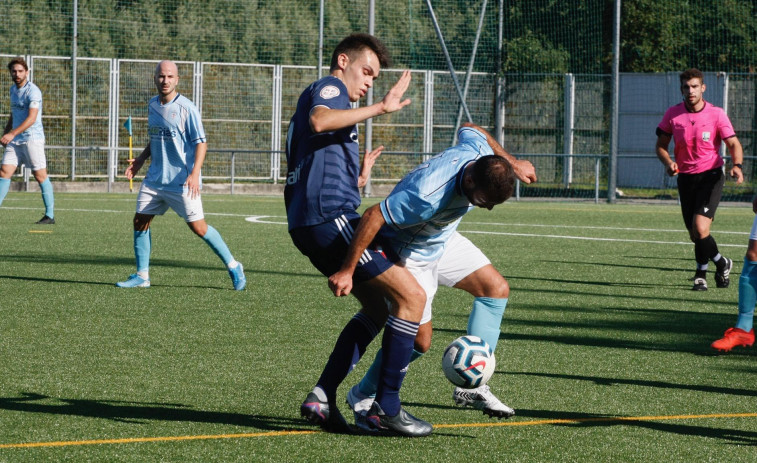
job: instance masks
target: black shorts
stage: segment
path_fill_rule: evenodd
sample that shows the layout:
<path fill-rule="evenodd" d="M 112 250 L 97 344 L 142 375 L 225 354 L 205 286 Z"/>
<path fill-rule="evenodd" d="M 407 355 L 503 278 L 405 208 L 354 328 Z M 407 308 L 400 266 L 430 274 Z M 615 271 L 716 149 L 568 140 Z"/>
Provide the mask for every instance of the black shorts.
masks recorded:
<path fill-rule="evenodd" d="M 714 220 L 715 213 L 720 201 L 725 180 L 725 176 L 722 168 L 718 168 L 695 174 L 679 174 L 677 181 L 683 219 L 687 229 L 691 230 L 693 225 L 694 216 L 699 214 Z"/>
<path fill-rule="evenodd" d="M 297 228 L 290 231 L 290 235 L 295 245 L 324 276 L 330 276 L 338 271 L 342 265 L 360 219 L 359 215 L 349 219 L 343 215 L 331 221 L 314 226 Z M 379 234 L 363 254 L 354 273 L 353 280 L 355 284 L 369 280 L 381 274 L 399 260 L 398 256 L 392 252 L 390 247 L 379 231 Z"/>

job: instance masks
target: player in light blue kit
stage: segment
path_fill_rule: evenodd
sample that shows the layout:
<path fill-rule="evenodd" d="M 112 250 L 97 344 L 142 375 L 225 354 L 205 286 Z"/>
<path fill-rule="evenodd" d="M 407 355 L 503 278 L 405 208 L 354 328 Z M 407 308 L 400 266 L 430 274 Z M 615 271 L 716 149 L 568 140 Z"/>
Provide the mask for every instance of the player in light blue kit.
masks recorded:
<path fill-rule="evenodd" d="M 226 265 L 235 290 L 244 290 L 246 280 L 242 265 L 234 259 L 226 244 L 216 229 L 205 222 L 201 198 L 201 169 L 207 150 L 206 138 L 198 110 L 191 101 L 177 92 L 176 88 L 179 78 L 177 65 L 170 61 L 161 61 L 156 67 L 154 79 L 159 95 L 151 99 L 148 106 L 148 121 L 150 141 L 141 154 L 131 162 L 125 173 L 127 178 L 132 179 L 147 159 L 152 157 L 152 161 L 141 187 L 137 199 L 137 209 L 134 219 L 134 249 L 136 258 L 137 272 L 124 281 L 116 283 L 117 288 L 150 287 L 149 260 L 151 249 L 150 224 L 155 215 L 162 215 L 170 208 L 185 220 L 192 231 L 204 240 Z"/>
<path fill-rule="evenodd" d="M 531 162 L 515 160 L 483 128 L 467 123 L 458 131 L 459 143 L 418 166 L 404 177 L 385 200 L 367 210 L 362 217 L 342 268 L 329 278 L 330 287 L 336 296 L 350 290 L 353 270 L 358 257 L 382 227 L 388 228 L 392 247 L 426 292 L 427 300 L 412 359 L 418 358 L 429 349 L 431 341 L 431 312 L 433 299 L 439 284 L 464 290 L 475 297 L 466 333 L 483 338 L 495 350 L 499 336 L 499 328 L 509 296 L 508 283 L 479 249 L 457 231 L 462 216 L 476 207 L 491 209 L 512 196 L 516 177 L 529 183 L 537 180 Z M 513 416 L 514 411 L 493 395 L 487 384 L 474 389 L 455 388 L 453 398 L 458 405 L 471 405 L 488 415 L 500 418 Z M 357 425 L 371 419 L 375 386 L 376 366 L 383 354 L 380 350 L 375 361 L 361 382 L 349 391 L 347 402 L 354 411 Z"/>
<path fill-rule="evenodd" d="M 14 83 L 10 89 L 11 114 L 0 142 L 5 148 L 0 171 L 0 206 L 9 190 L 11 178 L 20 163 L 32 168 L 35 179 L 39 183 L 45 209 L 45 215 L 36 224 L 55 224 L 54 215 L 54 197 L 52 185 L 47 174 L 45 153 L 44 148 L 45 140 L 42 122 L 42 95 L 40 89 L 28 80 L 28 66 L 23 58 L 15 58 L 7 65 Z"/>

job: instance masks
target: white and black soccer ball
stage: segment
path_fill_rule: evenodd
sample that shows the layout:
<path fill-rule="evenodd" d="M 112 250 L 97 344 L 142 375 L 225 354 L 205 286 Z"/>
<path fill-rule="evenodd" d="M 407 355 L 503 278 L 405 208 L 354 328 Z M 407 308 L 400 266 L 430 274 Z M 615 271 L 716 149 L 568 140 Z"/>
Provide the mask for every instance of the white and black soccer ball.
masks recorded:
<path fill-rule="evenodd" d="M 442 368 L 447 379 L 457 386 L 464 388 L 474 388 L 484 385 L 491 377 L 495 370 L 495 358 L 489 344 L 478 336 L 466 335 L 454 340 L 444 351 L 442 362 Z"/>

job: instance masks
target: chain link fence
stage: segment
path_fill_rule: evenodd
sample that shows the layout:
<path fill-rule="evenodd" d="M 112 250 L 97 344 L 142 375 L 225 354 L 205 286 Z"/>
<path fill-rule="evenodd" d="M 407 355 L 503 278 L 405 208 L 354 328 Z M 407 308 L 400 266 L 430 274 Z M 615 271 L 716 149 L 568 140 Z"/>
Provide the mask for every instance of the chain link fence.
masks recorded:
<path fill-rule="evenodd" d="M 447 148 L 453 142 L 457 125 L 465 119 L 439 36 L 441 32 L 459 83 L 467 82 L 466 104 L 474 121 L 500 136 L 509 151 L 534 162 L 539 174 L 539 184 L 520 187 L 520 196 L 607 197 L 611 112 L 611 2 L 600 0 L 558 2 L 513 0 L 413 0 L 372 2 L 368 0 L 159 0 L 85 0 L 58 2 L 32 0 L 8 4 L 0 30 L 4 62 L 16 55 L 25 56 L 31 65 L 31 79 L 43 90 L 49 171 L 56 179 L 122 181 L 129 144 L 123 122 L 131 115 L 136 155 L 146 144 L 146 104 L 155 93 L 151 75 L 158 59 L 177 60 L 181 79 L 179 90 L 199 106 L 210 144 L 203 174 L 208 182 L 280 182 L 286 171 L 284 148 L 286 130 L 301 90 L 327 71 L 332 47 L 349 32 L 374 30 L 392 52 L 395 64 L 375 82 L 375 98 L 380 98 L 395 81 L 400 69 L 411 68 L 414 77 L 407 95 L 414 102 L 400 112 L 373 119 L 371 144 L 387 146 L 373 173 L 373 182 L 393 182 L 425 157 Z M 745 150 L 747 185 L 726 192 L 738 200 L 752 193 L 753 160 L 757 155 L 757 91 L 754 71 L 757 66 L 757 21 L 754 1 L 740 0 L 714 5 L 698 0 L 671 0 L 665 22 L 656 17 L 653 0 L 630 0 L 622 3 L 620 70 L 635 76 L 676 75 L 683 67 L 696 66 L 711 73 L 724 72 L 726 98 L 722 100 Z M 627 149 L 620 149 L 620 167 L 633 171 L 617 185 L 627 196 L 672 197 L 677 192 L 654 156 L 654 127 L 667 106 L 680 100 L 673 91 L 671 99 L 643 115 L 631 114 L 619 128 Z M 659 90 L 635 90 L 620 79 L 621 98 L 660 100 Z M 704 33 L 692 38 L 703 19 L 684 13 L 698 6 L 717 9 Z M 697 46 L 683 49 L 671 60 L 668 44 L 683 41 Z M 8 93 L 0 90 L 0 118 L 8 118 Z M 738 28 L 730 32 L 723 25 L 729 17 L 739 18 Z M 7 73 L 1 72 L 0 89 L 12 85 Z M 360 125 L 360 142 L 365 146 L 366 129 Z M 72 79 L 72 56 L 76 56 L 76 79 Z"/>

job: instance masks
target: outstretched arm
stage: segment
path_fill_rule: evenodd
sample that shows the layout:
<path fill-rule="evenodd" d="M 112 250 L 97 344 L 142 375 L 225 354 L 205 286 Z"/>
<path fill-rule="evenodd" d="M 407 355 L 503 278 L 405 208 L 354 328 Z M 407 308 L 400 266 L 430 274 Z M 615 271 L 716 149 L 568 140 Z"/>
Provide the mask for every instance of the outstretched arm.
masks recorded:
<path fill-rule="evenodd" d="M 515 174 L 517 178 L 527 184 L 538 181 L 537 180 L 533 164 L 526 160 L 518 160 L 506 151 L 496 140 L 490 133 L 481 127 L 469 122 L 465 122 L 461 126 L 473 128 L 486 136 L 487 142 L 492 149 L 495 155 L 505 158 L 512 166 Z"/>
<path fill-rule="evenodd" d="M 402 98 L 410 83 L 411 77 L 410 71 L 406 70 L 397 82 L 389 91 L 382 100 L 369 106 L 343 110 L 329 108 L 321 106 L 314 108 L 310 116 L 310 124 L 314 133 L 329 132 L 352 126 L 373 117 L 397 111 L 410 104 L 411 100 Z"/>
<path fill-rule="evenodd" d="M 377 204 L 366 210 L 361 219 L 348 249 L 347 254 L 340 270 L 336 273 L 330 276 L 328 280 L 329 286 L 335 296 L 345 296 L 351 293 L 352 285 L 352 280 L 355 269 L 362 254 L 375 237 L 381 227 L 386 223 L 380 209 L 380 205 Z"/>

